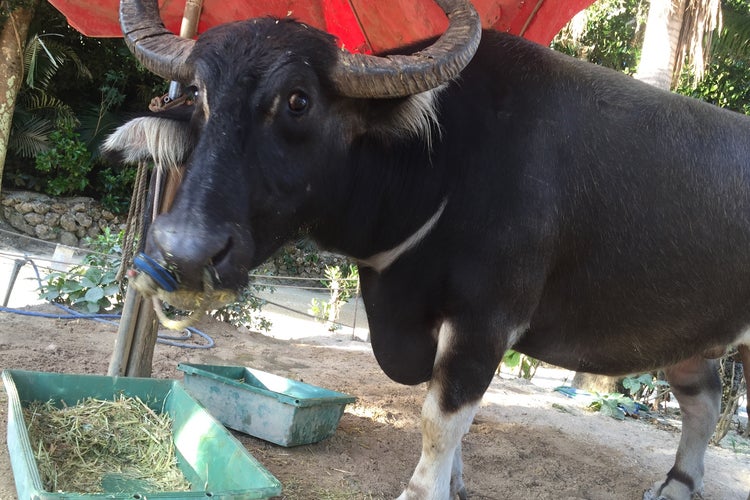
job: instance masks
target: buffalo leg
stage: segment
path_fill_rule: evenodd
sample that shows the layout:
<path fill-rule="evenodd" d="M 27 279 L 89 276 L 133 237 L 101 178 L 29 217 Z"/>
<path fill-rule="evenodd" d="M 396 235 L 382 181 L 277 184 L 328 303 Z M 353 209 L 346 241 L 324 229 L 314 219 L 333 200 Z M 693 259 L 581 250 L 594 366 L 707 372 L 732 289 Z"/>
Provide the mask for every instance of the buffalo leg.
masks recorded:
<path fill-rule="evenodd" d="M 744 435 L 746 438 L 750 438 L 750 345 L 738 345 L 738 353 L 743 366 L 743 370 L 746 386 L 749 389 L 746 397 L 747 403 L 748 422 L 745 428 Z M 750 500 L 750 495 L 747 499 Z"/>
<path fill-rule="evenodd" d="M 451 498 L 468 498 L 462 477 L 461 438 L 467 433 L 475 415 L 484 392 L 491 381 L 503 351 L 495 344 L 503 344 L 489 333 L 483 342 L 477 335 L 467 334 L 468 329 L 454 327 L 451 321 L 446 321 L 440 328 L 437 353 L 432 377 L 422 411 L 422 448 L 421 457 L 406 489 L 398 499 L 403 500 L 447 500 Z"/>
<path fill-rule="evenodd" d="M 422 451 L 420 459 L 406 490 L 399 496 L 399 500 L 446 500 L 457 495 L 461 498 L 467 498 L 462 478 L 454 478 L 456 454 L 460 452 L 460 441 L 469 428 L 478 407 L 478 401 L 468 404 L 454 412 L 444 412 L 440 406 L 440 391 L 432 383 L 422 409 Z M 458 457 L 460 470 L 460 457 Z"/>
<path fill-rule="evenodd" d="M 644 495 L 645 499 L 653 498 L 675 500 L 688 500 L 695 494 L 701 493 L 703 488 L 704 458 L 708 443 L 717 423 L 720 411 L 721 383 L 718 376 L 716 361 L 697 356 L 684 361 L 665 370 L 666 377 L 679 404 L 682 416 L 682 431 L 674 465 L 663 483 L 656 485 Z"/>

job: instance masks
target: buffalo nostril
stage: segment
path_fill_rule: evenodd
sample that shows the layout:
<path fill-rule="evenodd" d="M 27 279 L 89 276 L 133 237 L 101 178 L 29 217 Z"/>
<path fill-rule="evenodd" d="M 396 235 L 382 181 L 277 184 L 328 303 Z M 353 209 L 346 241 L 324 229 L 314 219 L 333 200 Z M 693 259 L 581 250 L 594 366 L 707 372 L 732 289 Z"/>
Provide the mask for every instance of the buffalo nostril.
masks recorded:
<path fill-rule="evenodd" d="M 146 251 L 154 256 L 159 255 L 169 271 L 174 274 L 182 289 L 202 290 L 205 270 L 216 263 L 228 258 L 232 248 L 232 239 L 229 233 L 225 228 L 219 227 L 209 229 L 201 225 L 188 225 L 170 217 L 166 214 L 157 218 L 154 222 L 149 235 L 151 249 Z"/>
<path fill-rule="evenodd" d="M 218 265 L 227 258 L 233 245 L 233 240 L 231 236 L 227 240 L 226 245 L 217 253 L 210 259 L 210 264 L 214 266 Z"/>

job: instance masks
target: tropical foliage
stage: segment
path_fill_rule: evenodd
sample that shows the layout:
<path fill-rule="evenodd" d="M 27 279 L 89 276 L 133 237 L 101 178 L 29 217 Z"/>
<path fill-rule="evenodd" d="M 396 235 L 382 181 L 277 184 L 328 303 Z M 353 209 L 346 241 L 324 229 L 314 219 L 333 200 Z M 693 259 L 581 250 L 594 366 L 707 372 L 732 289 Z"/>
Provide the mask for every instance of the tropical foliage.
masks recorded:
<path fill-rule="evenodd" d="M 553 49 L 632 75 L 638 65 L 649 4 L 648 0 L 600 0 L 570 22 L 552 42 Z M 722 0 L 722 26 L 711 38 L 709 63 L 701 80 L 697 81 L 689 60 L 684 68 L 676 91 L 726 108 L 745 113 L 750 112 L 750 2 L 746 0 Z"/>
<path fill-rule="evenodd" d="M 45 1 L 40 6 L 30 29 L 24 52 L 24 80 L 15 109 L 3 179 L 4 186 L 42 191 L 52 195 L 71 194 L 85 194 L 100 199 L 111 211 L 120 212 L 126 209 L 134 177 L 134 169 L 109 164 L 98 155 L 100 141 L 114 128 L 135 112 L 142 112 L 152 97 L 163 93 L 166 84 L 136 64 L 121 39 L 92 39 L 84 37 L 68 26 L 64 17 Z"/>
<path fill-rule="evenodd" d="M 648 0 L 600 0 L 574 18 L 553 40 L 552 47 L 557 51 L 632 75 L 635 71 L 638 63 L 648 8 Z"/>

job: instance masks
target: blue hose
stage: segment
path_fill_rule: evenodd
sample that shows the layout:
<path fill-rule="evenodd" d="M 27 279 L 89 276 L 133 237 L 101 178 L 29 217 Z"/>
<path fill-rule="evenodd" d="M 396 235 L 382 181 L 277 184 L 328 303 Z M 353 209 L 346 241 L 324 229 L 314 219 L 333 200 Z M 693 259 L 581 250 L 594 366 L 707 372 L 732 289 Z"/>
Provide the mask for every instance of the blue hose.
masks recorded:
<path fill-rule="evenodd" d="M 82 313 L 66 306 L 50 301 L 51 304 L 66 312 L 64 314 L 44 313 L 5 307 L 0 306 L 0 312 L 4 312 L 26 316 L 56 319 L 86 319 L 108 324 L 118 326 L 118 322 L 110 320 L 114 319 L 119 320 L 122 316 L 119 314 L 90 314 Z M 178 347 L 194 349 L 208 349 L 214 347 L 215 343 L 211 337 L 203 332 L 193 327 L 189 327 L 185 329 L 186 334 L 179 336 L 157 335 L 157 342 L 163 344 Z M 193 333 L 203 338 L 206 342 L 205 344 L 188 344 L 180 341 L 189 340 Z M 41 276 L 38 269 L 34 261 L 26 257 L 26 262 L 32 265 L 38 282 L 41 288 L 42 284 Z"/>

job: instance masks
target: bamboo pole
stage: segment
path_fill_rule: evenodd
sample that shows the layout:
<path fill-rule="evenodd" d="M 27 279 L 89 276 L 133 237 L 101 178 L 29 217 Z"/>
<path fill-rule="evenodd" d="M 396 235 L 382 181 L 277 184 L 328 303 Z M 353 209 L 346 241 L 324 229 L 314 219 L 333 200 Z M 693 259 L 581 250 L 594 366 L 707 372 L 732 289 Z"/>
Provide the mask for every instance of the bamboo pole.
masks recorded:
<path fill-rule="evenodd" d="M 132 287 L 128 287 L 121 321 L 118 329 L 118 333 L 108 371 L 109 376 L 149 377 L 152 372 L 154 350 L 158 335 L 159 324 L 150 299 L 145 298 Z M 165 168 L 167 179 L 163 190 L 156 190 L 162 193 L 161 200 L 154 200 L 154 205 L 159 207 L 159 213 L 167 212 L 170 208 L 180 182 L 181 172 L 179 168 Z M 189 39 L 196 35 L 202 6 L 202 0 L 186 0 L 183 18 L 179 35 Z M 179 91 L 179 85 L 172 81 L 170 88 L 170 97 L 174 98 L 171 93 Z M 152 182 L 150 189 L 155 191 L 157 182 Z"/>

